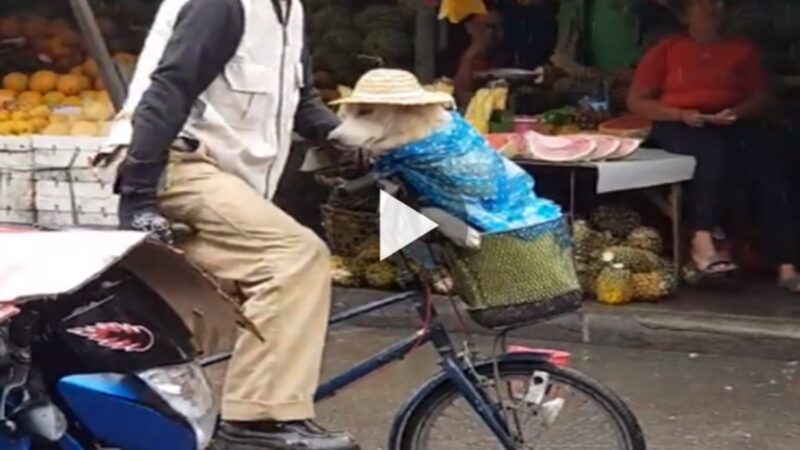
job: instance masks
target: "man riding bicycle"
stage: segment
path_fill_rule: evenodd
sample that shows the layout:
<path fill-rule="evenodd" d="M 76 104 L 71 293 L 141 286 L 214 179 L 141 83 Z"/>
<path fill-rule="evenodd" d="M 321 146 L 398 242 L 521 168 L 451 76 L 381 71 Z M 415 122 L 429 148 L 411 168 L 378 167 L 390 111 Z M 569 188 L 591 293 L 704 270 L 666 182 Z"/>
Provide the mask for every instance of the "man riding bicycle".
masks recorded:
<path fill-rule="evenodd" d="M 186 223 L 197 232 L 180 246 L 190 258 L 218 278 L 237 281 L 247 299 L 243 307 L 245 316 L 255 324 L 265 341 L 248 332 L 239 335 L 225 380 L 219 441 L 227 449 L 315 449 L 348 450 L 359 448 L 348 434 L 325 431 L 309 421 L 314 415 L 313 396 L 318 383 L 330 303 L 329 251 L 323 242 L 268 200 L 274 193 L 288 157 L 293 130 L 311 140 L 322 143 L 339 121 L 322 103 L 312 85 L 310 59 L 305 48 L 302 5 L 299 0 L 164 0 L 149 34 L 129 90 L 129 97 L 112 131 L 109 144 L 127 148 L 127 155 L 118 168 L 115 190 L 120 196 L 120 226 L 151 232 L 168 241 L 172 240 L 170 222 Z"/>

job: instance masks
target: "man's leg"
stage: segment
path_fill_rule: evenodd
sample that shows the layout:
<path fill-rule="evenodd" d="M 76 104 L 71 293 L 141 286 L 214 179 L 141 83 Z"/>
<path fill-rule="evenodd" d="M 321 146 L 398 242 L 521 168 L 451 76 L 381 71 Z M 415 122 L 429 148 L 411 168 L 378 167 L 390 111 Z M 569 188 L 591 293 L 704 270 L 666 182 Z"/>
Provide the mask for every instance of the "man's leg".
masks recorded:
<path fill-rule="evenodd" d="M 301 421 L 314 417 L 313 396 L 318 383 L 330 304 L 330 288 L 329 253 L 324 243 L 310 230 L 300 225 L 238 178 L 220 171 L 209 161 L 191 155 L 173 155 L 173 161 L 168 168 L 165 189 L 159 199 L 161 212 L 170 219 L 188 223 L 196 229 L 197 235 L 182 246 L 188 257 L 217 277 L 237 281 L 247 297 L 243 311 L 265 338 L 264 343 L 250 333 L 242 332 L 238 338 L 226 377 L 222 402 L 223 436 L 236 443 L 274 448 L 347 449 L 356 448 L 348 436 L 328 433 L 308 426 Z"/>

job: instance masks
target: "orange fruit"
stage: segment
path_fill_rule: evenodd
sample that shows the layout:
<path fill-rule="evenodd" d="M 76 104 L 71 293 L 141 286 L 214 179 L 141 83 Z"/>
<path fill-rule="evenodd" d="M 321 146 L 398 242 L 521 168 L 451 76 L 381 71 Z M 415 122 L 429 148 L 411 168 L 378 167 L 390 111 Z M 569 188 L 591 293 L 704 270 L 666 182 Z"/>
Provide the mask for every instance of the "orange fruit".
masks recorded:
<path fill-rule="evenodd" d="M 92 82 L 91 81 L 88 77 L 81 75 L 77 76 L 79 77 L 81 92 L 85 91 L 90 90 L 92 86 Z"/>
<path fill-rule="evenodd" d="M 58 75 L 54 72 L 45 70 L 41 70 L 34 73 L 30 78 L 29 85 L 31 90 L 43 93 L 49 92 L 55 89 L 58 81 Z"/>
<path fill-rule="evenodd" d="M 0 103 L 7 101 L 12 101 L 14 100 L 16 96 L 16 92 L 12 90 L 6 89 L 0 89 Z"/>
<path fill-rule="evenodd" d="M 99 129 L 98 125 L 92 122 L 84 121 L 78 121 L 73 124 L 69 133 L 73 136 L 97 136 L 99 133 Z"/>
<path fill-rule="evenodd" d="M 21 73 L 17 72 L 13 72 L 6 75 L 3 79 L 3 88 L 16 92 L 21 92 L 26 90 L 28 85 L 28 80 L 27 76 Z"/>
<path fill-rule="evenodd" d="M 30 117 L 35 118 L 42 118 L 47 119 L 51 112 L 48 106 L 44 105 L 38 105 L 30 110 L 28 113 Z"/>
<path fill-rule="evenodd" d="M 14 120 L 10 122 L 12 134 L 19 135 L 27 135 L 33 133 L 33 127 L 31 123 L 27 121 L 21 120 Z"/>
<path fill-rule="evenodd" d="M 62 103 L 63 106 L 81 107 L 83 104 L 83 102 L 81 98 L 77 96 L 67 96 Z"/>
<path fill-rule="evenodd" d="M 28 113 L 24 111 L 13 111 L 10 116 L 11 121 L 25 121 L 29 119 L 30 117 Z"/>
<path fill-rule="evenodd" d="M 82 67 L 82 71 L 83 75 L 87 76 L 92 79 L 97 78 L 98 74 L 98 67 L 96 62 L 91 57 L 83 63 Z"/>
<path fill-rule="evenodd" d="M 41 133 L 45 135 L 70 135 L 70 125 L 65 122 L 52 122 L 44 128 Z"/>
<path fill-rule="evenodd" d="M 44 95 L 43 100 L 44 104 L 50 106 L 56 106 L 62 104 L 66 97 L 64 94 L 58 91 L 51 91 Z"/>
<path fill-rule="evenodd" d="M 70 74 L 58 76 L 57 85 L 57 90 L 62 93 L 68 96 L 73 96 L 78 94 L 82 91 L 81 78 L 78 76 Z"/>
<path fill-rule="evenodd" d="M 17 100 L 20 104 L 25 105 L 37 105 L 43 102 L 43 96 L 40 92 L 34 91 L 24 91 L 18 95 Z"/>
<path fill-rule="evenodd" d="M 41 117 L 34 117 L 28 122 L 32 125 L 33 132 L 38 132 L 44 129 L 48 126 L 48 122 L 47 118 Z"/>

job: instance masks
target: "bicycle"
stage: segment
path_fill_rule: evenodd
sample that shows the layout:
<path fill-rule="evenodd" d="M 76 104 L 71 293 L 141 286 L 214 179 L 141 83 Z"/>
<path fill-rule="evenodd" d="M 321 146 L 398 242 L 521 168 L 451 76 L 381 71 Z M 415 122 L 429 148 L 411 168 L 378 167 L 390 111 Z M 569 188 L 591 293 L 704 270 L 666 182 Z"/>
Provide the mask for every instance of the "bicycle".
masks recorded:
<path fill-rule="evenodd" d="M 492 355 L 479 355 L 470 337 L 464 341 L 463 349 L 459 350 L 439 317 L 425 279 L 412 270 L 403 251 L 399 255 L 409 269 L 401 276 L 402 282 L 408 289 L 404 292 L 335 314 L 330 319 L 331 326 L 402 303 L 413 303 L 423 323 L 417 331 L 321 384 L 316 392 L 315 401 L 325 400 L 391 363 L 401 360 L 426 344 L 431 344 L 439 355 L 441 370 L 413 393 L 396 414 L 389 432 L 388 450 L 454 450 L 494 448 L 509 450 L 571 448 L 562 446 L 538 446 L 543 442 L 538 435 L 531 442 L 522 431 L 523 416 L 529 416 L 547 431 L 558 425 L 564 411 L 573 405 L 564 396 L 575 391 L 590 400 L 610 422 L 615 443 L 605 447 L 590 447 L 618 450 L 646 450 L 645 436 L 636 418 L 621 398 L 598 382 L 567 366 L 569 353 L 507 346 L 507 336 L 516 326 L 503 329 L 496 334 Z M 466 436 L 471 429 L 459 427 L 455 434 L 435 435 L 432 427 L 443 418 L 446 409 L 461 400 L 466 401 L 478 424 L 486 425 L 493 441 L 490 447 L 476 445 L 475 438 Z M 209 356 L 201 362 L 203 366 L 209 366 L 229 360 L 231 353 Z M 373 178 L 367 181 L 361 180 L 352 183 L 354 191 L 377 181 Z M 568 434 L 575 436 L 583 430 L 570 429 Z M 467 440 L 459 443 L 454 440 L 463 437 Z"/>

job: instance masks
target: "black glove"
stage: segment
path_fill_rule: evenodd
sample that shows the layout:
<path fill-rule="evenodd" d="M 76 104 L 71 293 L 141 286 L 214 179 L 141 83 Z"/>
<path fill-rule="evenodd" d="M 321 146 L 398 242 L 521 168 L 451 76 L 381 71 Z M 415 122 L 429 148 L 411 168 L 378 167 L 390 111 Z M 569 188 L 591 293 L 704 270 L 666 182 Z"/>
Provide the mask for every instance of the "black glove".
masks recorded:
<path fill-rule="evenodd" d="M 171 245 L 175 243 L 175 237 L 170 222 L 158 212 L 156 199 L 148 196 L 127 195 L 123 194 L 120 199 L 119 210 L 119 225 L 120 229 L 132 230 L 149 233 L 151 237 Z"/>

